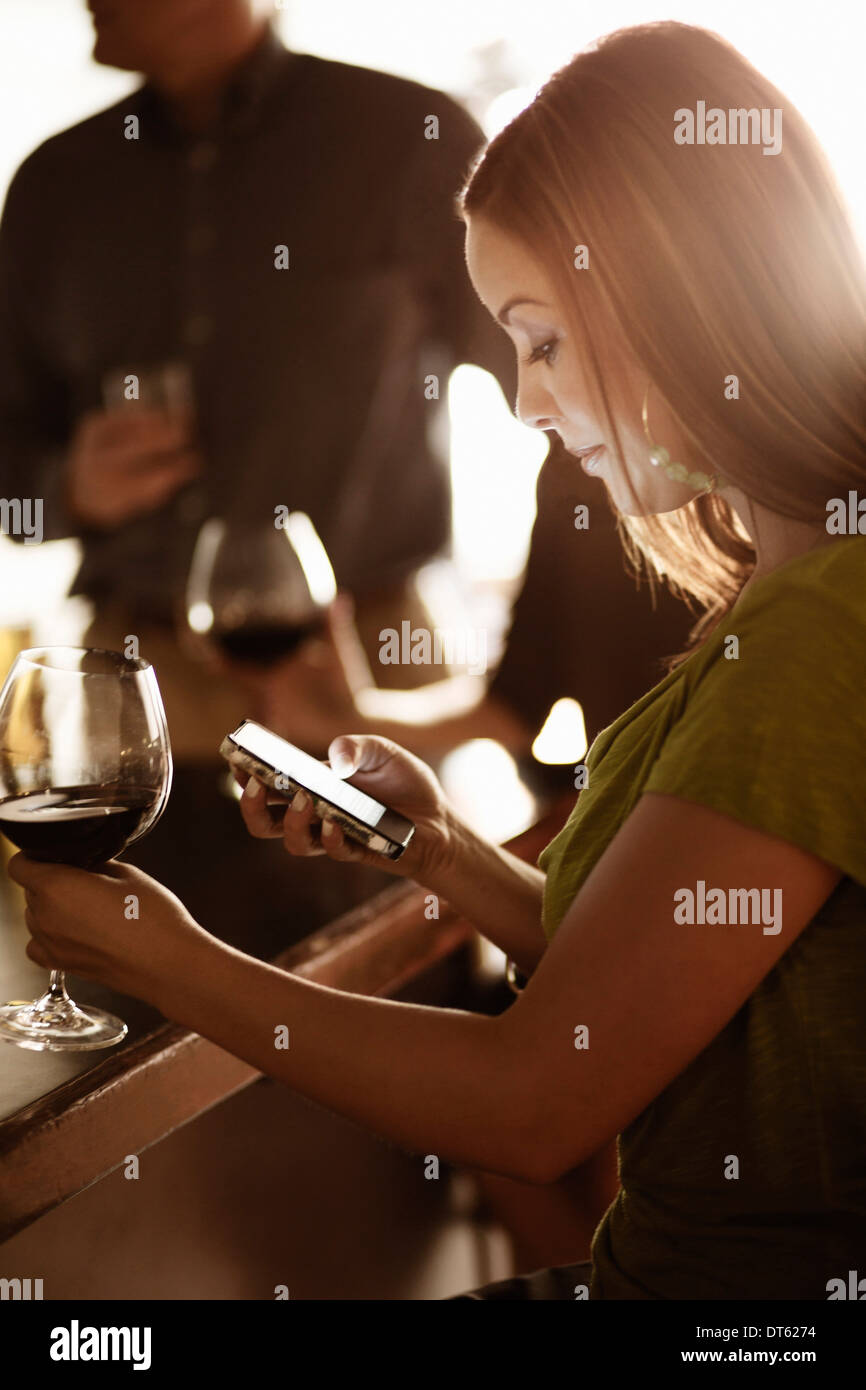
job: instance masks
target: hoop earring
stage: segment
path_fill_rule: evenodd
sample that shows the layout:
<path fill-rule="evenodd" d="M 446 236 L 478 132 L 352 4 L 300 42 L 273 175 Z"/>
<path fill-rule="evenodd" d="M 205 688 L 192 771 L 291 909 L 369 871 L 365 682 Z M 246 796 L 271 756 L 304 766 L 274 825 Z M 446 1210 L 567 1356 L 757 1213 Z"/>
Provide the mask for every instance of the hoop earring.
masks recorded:
<path fill-rule="evenodd" d="M 650 432 L 648 420 L 648 400 L 650 389 L 652 383 L 648 383 L 642 404 L 642 418 L 644 433 L 649 449 L 649 460 L 652 465 L 660 468 L 671 480 L 684 483 L 701 493 L 711 493 L 723 485 L 723 481 L 718 474 L 709 475 L 702 471 L 691 472 L 681 463 L 673 462 L 667 449 L 654 443 Z"/>

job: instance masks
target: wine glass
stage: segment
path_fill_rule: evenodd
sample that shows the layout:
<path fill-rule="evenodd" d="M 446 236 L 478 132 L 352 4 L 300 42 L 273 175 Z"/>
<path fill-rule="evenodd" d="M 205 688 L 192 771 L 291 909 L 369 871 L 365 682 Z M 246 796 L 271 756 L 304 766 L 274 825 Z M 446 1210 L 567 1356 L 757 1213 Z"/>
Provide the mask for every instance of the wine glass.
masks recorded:
<path fill-rule="evenodd" d="M 321 630 L 324 612 L 337 593 L 333 569 L 311 519 L 298 510 L 264 523 L 209 518 L 201 527 L 192 559 L 186 593 L 186 620 L 193 634 L 233 662 L 267 668 L 290 655 L 301 643 Z"/>
<path fill-rule="evenodd" d="M 30 858 L 95 870 L 153 828 L 166 805 L 171 784 L 172 764 L 165 715 L 154 671 L 150 663 L 109 651 L 62 646 L 23 650 L 15 659 L 0 693 L 0 831 Z M 66 992 L 63 970 L 52 970 L 48 991 L 30 1004 L 10 1003 L 0 1007 L 0 1039 L 35 1051 L 91 1050 L 117 1044 L 127 1033 L 126 1023 L 101 1009 L 78 1007 Z"/>

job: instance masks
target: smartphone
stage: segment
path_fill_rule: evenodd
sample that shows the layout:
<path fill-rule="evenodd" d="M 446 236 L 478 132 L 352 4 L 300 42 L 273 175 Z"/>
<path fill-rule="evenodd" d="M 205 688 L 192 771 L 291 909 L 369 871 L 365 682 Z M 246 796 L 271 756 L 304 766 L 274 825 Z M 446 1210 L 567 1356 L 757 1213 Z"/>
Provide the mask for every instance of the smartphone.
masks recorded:
<path fill-rule="evenodd" d="M 341 779 L 330 768 L 254 721 L 246 720 L 223 740 L 219 752 L 231 765 L 249 773 L 290 801 L 299 788 L 311 795 L 316 816 L 330 818 L 342 827 L 347 837 L 393 860 L 400 857 L 412 838 L 415 827 L 411 821 Z"/>

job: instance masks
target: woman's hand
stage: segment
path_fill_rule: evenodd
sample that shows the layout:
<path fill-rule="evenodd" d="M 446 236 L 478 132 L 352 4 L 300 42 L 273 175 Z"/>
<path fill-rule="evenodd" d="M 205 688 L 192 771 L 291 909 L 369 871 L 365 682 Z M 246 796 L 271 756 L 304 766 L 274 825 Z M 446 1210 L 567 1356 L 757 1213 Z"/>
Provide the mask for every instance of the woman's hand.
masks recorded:
<path fill-rule="evenodd" d="M 294 855 L 328 854 L 333 859 L 367 864 L 398 876 L 408 877 L 430 885 L 448 864 L 453 846 L 455 819 L 436 776 L 424 762 L 390 740 L 376 735 L 355 734 L 336 737 L 328 747 L 331 769 L 348 782 L 414 822 L 416 831 L 400 858 L 395 861 L 367 849 L 345 836 L 340 826 L 329 820 L 319 821 L 312 809 L 311 797 L 300 791 L 287 806 L 286 799 L 267 789 L 253 777 L 247 779 L 240 805 L 249 832 L 259 838 L 282 838 L 287 851 Z"/>
<path fill-rule="evenodd" d="M 111 861 L 97 873 L 59 864 L 37 862 L 18 852 L 9 862 L 9 875 L 26 893 L 25 921 L 32 938 L 25 951 L 29 958 L 46 969 L 63 969 L 157 1005 L 166 984 L 183 966 L 186 950 L 217 942 L 191 918 L 182 903 L 167 889 L 135 867 Z"/>

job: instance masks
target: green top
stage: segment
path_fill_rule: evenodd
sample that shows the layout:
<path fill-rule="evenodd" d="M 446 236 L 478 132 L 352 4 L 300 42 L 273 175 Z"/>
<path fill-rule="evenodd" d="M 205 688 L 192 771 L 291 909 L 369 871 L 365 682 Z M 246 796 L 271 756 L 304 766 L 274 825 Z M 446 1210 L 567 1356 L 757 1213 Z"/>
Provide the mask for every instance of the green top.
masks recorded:
<path fill-rule="evenodd" d="M 723 1030 L 618 1137 L 621 1189 L 593 1236 L 591 1298 L 730 1299 L 827 1299 L 827 1280 L 866 1274 L 866 676 L 866 538 L 851 535 L 797 557 L 753 584 L 707 642 L 597 737 L 587 757 L 588 782 L 566 824 L 537 860 L 547 875 L 543 908 L 544 935 L 551 938 L 582 884 L 645 790 L 692 800 L 802 847 L 842 870 L 844 876 L 828 900 Z M 739 1179 L 724 1177 L 726 1155 L 739 1156 Z M 725 657 L 725 636 L 739 637 L 739 659 Z"/>

